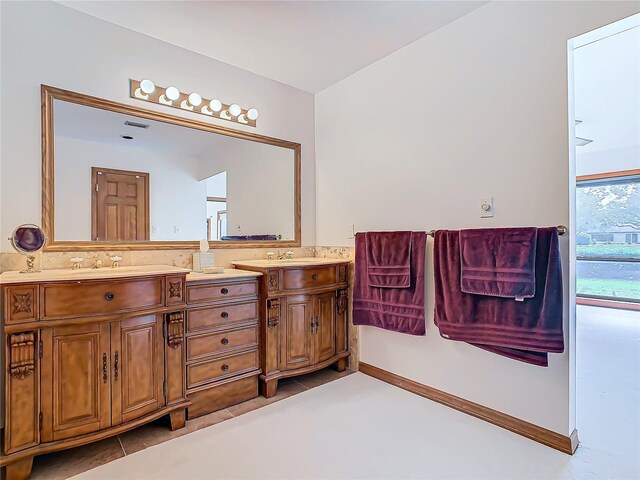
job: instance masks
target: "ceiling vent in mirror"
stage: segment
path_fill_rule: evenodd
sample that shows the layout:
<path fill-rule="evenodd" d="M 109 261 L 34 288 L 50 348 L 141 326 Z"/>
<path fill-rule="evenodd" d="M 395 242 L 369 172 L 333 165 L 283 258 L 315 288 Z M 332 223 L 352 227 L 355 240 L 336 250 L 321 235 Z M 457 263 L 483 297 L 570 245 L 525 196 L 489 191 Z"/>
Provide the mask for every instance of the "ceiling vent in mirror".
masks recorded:
<path fill-rule="evenodd" d="M 128 121 L 128 120 L 123 123 L 127 126 L 128 126 L 145 129 L 149 128 L 150 125 L 136 122 Z"/>

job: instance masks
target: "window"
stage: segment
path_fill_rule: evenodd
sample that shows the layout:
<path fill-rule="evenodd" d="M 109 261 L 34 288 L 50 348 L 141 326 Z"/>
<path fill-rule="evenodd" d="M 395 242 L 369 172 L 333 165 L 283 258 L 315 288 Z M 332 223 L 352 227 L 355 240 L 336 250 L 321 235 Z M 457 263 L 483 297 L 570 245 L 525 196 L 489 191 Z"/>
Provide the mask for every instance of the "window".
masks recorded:
<path fill-rule="evenodd" d="M 640 244 L 638 240 L 640 229 L 640 174 L 621 177 L 581 181 L 578 179 L 576 194 L 577 224 L 576 250 L 577 256 L 577 296 L 623 301 L 640 302 Z"/>

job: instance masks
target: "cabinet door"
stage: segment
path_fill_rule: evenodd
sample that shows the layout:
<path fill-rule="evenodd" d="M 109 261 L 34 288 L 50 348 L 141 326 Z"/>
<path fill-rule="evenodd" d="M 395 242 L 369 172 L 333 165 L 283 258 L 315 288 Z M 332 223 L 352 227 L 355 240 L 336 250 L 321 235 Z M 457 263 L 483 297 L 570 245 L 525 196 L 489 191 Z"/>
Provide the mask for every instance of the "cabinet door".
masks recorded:
<path fill-rule="evenodd" d="M 42 442 L 64 439 L 89 433 L 111 426 L 110 355 L 110 336 L 108 323 L 102 323 L 42 329 L 43 352 L 41 365 L 42 373 L 42 411 L 43 417 Z"/>
<path fill-rule="evenodd" d="M 311 365 L 313 360 L 313 344 L 314 300 L 314 296 L 304 295 L 293 296 L 287 297 L 285 301 L 284 316 L 280 322 L 281 345 L 280 370 L 290 370 L 305 367 Z"/>
<path fill-rule="evenodd" d="M 315 351 L 314 363 L 318 363 L 326 360 L 332 357 L 336 354 L 336 299 L 334 291 L 317 295 L 315 305 L 315 329 L 314 333 Z"/>
<path fill-rule="evenodd" d="M 112 322 L 111 327 L 112 397 L 112 424 L 117 425 L 156 411 L 164 405 L 163 381 L 164 375 L 162 321 L 162 315 L 150 315 L 117 322 Z"/>

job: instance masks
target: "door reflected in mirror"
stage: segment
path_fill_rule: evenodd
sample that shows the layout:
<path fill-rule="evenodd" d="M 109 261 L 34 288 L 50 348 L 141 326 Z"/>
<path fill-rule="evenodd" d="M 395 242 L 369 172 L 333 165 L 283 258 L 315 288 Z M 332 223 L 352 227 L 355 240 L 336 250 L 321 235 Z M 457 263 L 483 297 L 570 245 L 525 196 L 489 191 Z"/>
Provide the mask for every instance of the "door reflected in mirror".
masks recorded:
<path fill-rule="evenodd" d="M 55 241 L 143 242 L 148 241 L 195 241 L 206 238 L 211 241 L 247 241 L 296 240 L 296 157 L 293 149 L 98 108 L 56 99 L 53 103 L 54 147 L 54 201 Z"/>

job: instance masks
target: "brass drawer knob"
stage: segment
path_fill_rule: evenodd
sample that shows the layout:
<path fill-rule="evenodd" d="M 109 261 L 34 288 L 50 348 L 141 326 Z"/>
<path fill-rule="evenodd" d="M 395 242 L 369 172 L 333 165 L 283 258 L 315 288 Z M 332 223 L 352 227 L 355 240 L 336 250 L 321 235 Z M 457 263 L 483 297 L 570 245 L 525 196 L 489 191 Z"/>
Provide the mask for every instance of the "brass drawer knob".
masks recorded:
<path fill-rule="evenodd" d="M 222 288 L 221 290 L 221 294 L 225 295 L 229 293 L 229 290 L 226 288 Z"/>
<path fill-rule="evenodd" d="M 111 301 L 115 298 L 115 294 L 111 292 L 109 292 L 105 294 L 105 298 L 107 301 Z"/>
<path fill-rule="evenodd" d="M 221 313 L 221 317 L 225 319 L 229 317 L 229 316 L 228 312 L 224 311 Z"/>
<path fill-rule="evenodd" d="M 229 342 L 230 341 L 226 338 L 223 338 L 221 341 L 221 342 L 223 345 L 227 345 Z"/>
<path fill-rule="evenodd" d="M 223 367 L 221 367 L 223 371 L 228 371 L 229 369 L 229 365 L 225 364 L 223 365 L 221 366 Z"/>

